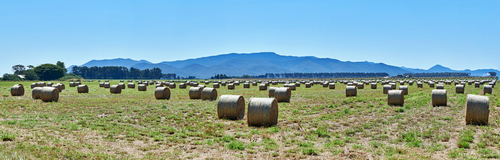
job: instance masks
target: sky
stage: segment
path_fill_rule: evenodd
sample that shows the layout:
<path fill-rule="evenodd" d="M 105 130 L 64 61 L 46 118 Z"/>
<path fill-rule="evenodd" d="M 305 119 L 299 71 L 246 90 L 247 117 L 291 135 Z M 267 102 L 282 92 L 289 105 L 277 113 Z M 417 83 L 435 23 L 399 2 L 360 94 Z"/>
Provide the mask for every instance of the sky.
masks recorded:
<path fill-rule="evenodd" d="M 270 0 L 224 0 L 210 1 L 202 0 L 152 1 L 114 1 L 98 0 L 74 1 L 70 0 L 32 1 L 0 1 L 0 74 L 12 73 L 12 66 L 18 64 L 35 66 L 46 63 L 64 62 L 67 68 L 71 65 L 81 65 L 93 59 L 131 58 L 137 60 L 143 59 L 154 63 L 230 53 L 274 52 L 281 55 L 304 56 L 314 56 L 322 58 L 332 58 L 344 61 L 360 61 L 381 62 L 390 65 L 426 69 L 438 64 L 457 70 L 470 69 L 500 69 L 500 1 L 462 1 L 458 0 L 420 1 L 327 0 L 323 1 Z"/>

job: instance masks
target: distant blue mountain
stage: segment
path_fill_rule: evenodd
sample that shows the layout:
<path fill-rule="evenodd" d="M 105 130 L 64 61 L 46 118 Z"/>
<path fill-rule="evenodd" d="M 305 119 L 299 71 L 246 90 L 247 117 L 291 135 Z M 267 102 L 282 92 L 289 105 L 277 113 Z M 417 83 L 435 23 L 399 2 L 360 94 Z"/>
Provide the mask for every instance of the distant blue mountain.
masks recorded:
<path fill-rule="evenodd" d="M 115 59 L 95 60 L 91 60 L 81 66 L 123 66 L 128 68 L 132 67 L 141 69 L 161 68 L 163 73 L 175 73 L 181 77 L 194 76 L 201 78 L 208 78 L 217 74 L 224 74 L 233 76 L 250 75 L 259 75 L 267 73 L 310 73 L 333 72 L 385 72 L 393 76 L 400 74 L 409 73 L 446 72 L 465 72 L 470 73 L 474 76 L 482 76 L 491 71 L 499 73 L 499 70 L 490 69 L 457 71 L 440 65 L 437 65 L 427 70 L 393 66 L 382 63 L 366 62 L 358 62 L 340 61 L 336 59 L 326 58 L 319 58 L 312 56 L 299 57 L 297 56 L 287 56 L 279 55 L 273 52 L 262 52 L 258 53 L 231 53 L 198 58 L 174 61 L 166 61 L 158 63 L 154 63 L 144 60 L 136 60 L 119 58 Z M 70 71 L 72 66 L 67 69 Z"/>

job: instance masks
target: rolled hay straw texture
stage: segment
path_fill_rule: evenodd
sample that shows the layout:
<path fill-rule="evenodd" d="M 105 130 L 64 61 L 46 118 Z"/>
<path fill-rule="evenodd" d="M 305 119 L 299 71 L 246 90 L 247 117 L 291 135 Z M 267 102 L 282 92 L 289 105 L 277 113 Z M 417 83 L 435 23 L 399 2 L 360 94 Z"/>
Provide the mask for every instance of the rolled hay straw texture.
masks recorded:
<path fill-rule="evenodd" d="M 78 93 L 88 93 L 89 91 L 88 86 L 86 85 L 78 85 L 77 89 Z"/>
<path fill-rule="evenodd" d="M 435 86 L 434 82 L 429 82 L 429 86 L 430 88 L 434 88 Z"/>
<path fill-rule="evenodd" d="M 492 88 L 494 88 L 495 84 L 495 82 L 490 82 L 487 84 L 492 86 Z"/>
<path fill-rule="evenodd" d="M 37 85 L 38 87 L 42 87 L 46 86 L 46 83 L 44 82 L 38 82 Z"/>
<path fill-rule="evenodd" d="M 227 86 L 229 90 L 233 90 L 235 87 L 236 86 L 232 83 L 228 84 Z"/>
<path fill-rule="evenodd" d="M 252 86 L 257 86 L 257 82 L 252 82 Z"/>
<path fill-rule="evenodd" d="M 261 83 L 259 86 L 259 91 L 267 90 L 267 86 L 265 84 Z"/>
<path fill-rule="evenodd" d="M 218 83 L 214 83 L 213 86 L 213 88 L 220 88 L 220 84 Z"/>
<path fill-rule="evenodd" d="M 444 89 L 444 84 L 441 83 L 436 85 L 436 89 Z"/>
<path fill-rule="evenodd" d="M 191 83 L 191 86 L 194 87 L 198 87 L 199 84 L 197 83 Z"/>
<path fill-rule="evenodd" d="M 245 83 L 243 84 L 244 88 L 250 88 L 250 84 L 249 83 Z"/>
<path fill-rule="evenodd" d="M 423 88 L 423 84 L 421 82 L 417 82 L 417 88 Z"/>
<path fill-rule="evenodd" d="M 377 83 L 371 83 L 370 86 L 371 84 L 371 89 L 377 89 Z"/>
<path fill-rule="evenodd" d="M 447 93 L 445 89 L 435 89 L 433 90 L 432 91 L 432 105 L 435 106 L 447 106 Z"/>
<path fill-rule="evenodd" d="M 328 83 L 329 90 L 330 89 L 335 89 L 335 83 Z"/>
<path fill-rule="evenodd" d="M 125 86 L 125 84 L 124 83 L 120 83 L 117 85 L 121 87 L 121 89 L 126 89 Z"/>
<path fill-rule="evenodd" d="M 279 83 L 276 81 L 272 81 L 271 84 L 273 85 L 277 85 Z"/>
<path fill-rule="evenodd" d="M 176 84 L 174 83 L 169 83 L 168 86 L 169 88 L 174 89 L 176 88 Z"/>
<path fill-rule="evenodd" d="M 48 82 L 46 86 L 52 87 L 51 86 L 54 84 L 52 82 Z"/>
<path fill-rule="evenodd" d="M 158 87 L 157 89 L 156 87 L 154 94 L 156 99 L 164 99 L 169 100 L 170 98 L 170 89 L 166 87 Z"/>
<path fill-rule="evenodd" d="M 388 105 L 392 105 L 403 106 L 404 104 L 404 95 L 403 90 L 390 90 L 388 93 Z"/>
<path fill-rule="evenodd" d="M 312 84 L 311 86 L 311 83 L 307 83 L 305 84 L 306 88 L 311 88 Z"/>
<path fill-rule="evenodd" d="M 81 82 L 78 81 L 74 83 L 77 85 L 81 85 Z"/>
<path fill-rule="evenodd" d="M 391 87 L 391 85 L 384 85 L 383 88 L 383 94 L 388 94 L 388 91 L 391 90 L 392 90 Z"/>
<path fill-rule="evenodd" d="M 62 90 L 65 90 L 65 85 L 62 83 L 57 83 L 58 86 L 59 84 L 62 88 Z"/>
<path fill-rule="evenodd" d="M 155 88 L 164 87 L 162 84 L 157 84 L 155 87 Z"/>
<path fill-rule="evenodd" d="M 270 98 L 274 97 L 275 93 L 275 89 L 276 91 L 277 87 L 269 87 L 269 98 Z"/>
<path fill-rule="evenodd" d="M 414 82 L 415 81 L 409 81 L 409 85 L 412 86 Z"/>
<path fill-rule="evenodd" d="M 201 95 L 202 100 L 208 100 L 212 101 L 217 99 L 218 96 L 217 91 L 215 88 L 203 88 Z"/>
<path fill-rule="evenodd" d="M 296 88 L 295 84 L 284 84 L 284 87 L 289 88 L 291 90 L 296 90 Z"/>
<path fill-rule="evenodd" d="M 462 93 L 463 95 L 464 91 L 464 85 L 456 85 L 456 93 Z"/>
<path fill-rule="evenodd" d="M 119 94 L 121 94 L 121 87 L 117 85 L 113 85 L 111 86 L 110 87 L 110 93 Z"/>
<path fill-rule="evenodd" d="M 291 89 L 286 87 L 281 87 L 274 90 L 274 97 L 277 101 L 278 102 L 290 102 L 291 94 Z"/>
<path fill-rule="evenodd" d="M 139 84 L 138 87 L 138 91 L 147 91 L 147 87 L 146 84 Z"/>
<path fill-rule="evenodd" d="M 474 87 L 476 88 L 480 88 L 480 82 L 474 82 Z"/>
<path fill-rule="evenodd" d="M 31 89 L 32 89 L 38 86 L 37 85 L 36 83 L 31 83 L 31 87 L 30 85 Z"/>
<path fill-rule="evenodd" d="M 128 82 L 127 87 L 131 89 L 135 89 L 135 83 L 129 83 Z"/>
<path fill-rule="evenodd" d="M 201 98 L 201 94 L 203 90 L 203 88 L 199 87 L 191 87 L 189 90 L 189 95 L 190 99 L 199 99 Z"/>
<path fill-rule="evenodd" d="M 354 86 L 346 86 L 346 97 L 355 96 L 357 96 L 357 88 Z"/>
<path fill-rule="evenodd" d="M 63 88 L 62 90 L 62 85 L 56 84 L 54 84 L 50 87 L 57 88 L 59 92 L 62 92 Z"/>
<path fill-rule="evenodd" d="M 221 86 L 226 86 L 227 82 L 221 82 Z"/>
<path fill-rule="evenodd" d="M 239 81 L 235 81 L 233 84 L 237 86 L 240 86 L 240 82 Z"/>
<path fill-rule="evenodd" d="M 353 86 L 353 83 L 347 83 L 347 86 Z"/>
<path fill-rule="evenodd" d="M 104 82 L 100 82 L 99 85 L 99 87 L 104 87 Z M 76 85 L 76 84 L 75 83 L 75 85 Z"/>
<path fill-rule="evenodd" d="M 110 88 L 111 87 L 110 83 L 104 83 L 103 87 L 106 88 Z"/>
<path fill-rule="evenodd" d="M 186 89 L 186 84 L 184 83 L 180 83 L 179 85 L 179 89 Z"/>
<path fill-rule="evenodd" d="M 408 95 L 408 86 L 399 86 L 399 90 L 403 91 L 403 95 Z"/>
<path fill-rule="evenodd" d="M 43 88 L 44 87 L 35 87 L 34 89 L 33 87 L 32 94 L 32 99 L 40 99 L 41 97 L 41 92 Z"/>
<path fill-rule="evenodd" d="M 11 91 L 10 91 L 12 96 L 23 96 L 25 91 L 24 88 L 25 87 L 21 84 L 16 84 L 11 87 Z"/>
<path fill-rule="evenodd" d="M 278 104 L 276 99 L 274 98 L 252 98 L 249 100 L 248 109 L 247 122 L 249 126 L 272 126 L 277 125 L 278 119 Z"/>
<path fill-rule="evenodd" d="M 57 88 L 49 87 L 43 87 L 40 94 L 40 97 L 43 102 L 57 102 L 59 97 L 59 92 Z"/>
<path fill-rule="evenodd" d="M 326 82 L 322 84 L 324 88 L 329 87 L 329 83 Z"/>
<path fill-rule="evenodd" d="M 486 93 L 493 94 L 492 89 L 492 85 L 484 85 L 483 88 L 483 95 L 484 95 L 488 94 Z"/>
<path fill-rule="evenodd" d="M 206 86 L 204 85 L 199 85 L 198 87 L 202 88 L 206 88 Z"/>
<path fill-rule="evenodd" d="M 296 87 L 300 87 L 301 84 L 298 82 L 296 82 L 295 85 Z"/>
<path fill-rule="evenodd" d="M 364 89 L 364 87 L 363 83 L 358 83 L 356 87 L 359 89 Z"/>
<path fill-rule="evenodd" d="M 75 82 L 70 82 L 69 85 L 71 87 L 76 87 L 76 86 Z"/>
<path fill-rule="evenodd" d="M 484 96 L 474 95 L 469 94 L 467 97 L 465 109 L 465 121 L 467 125 L 470 124 L 484 125 L 488 124 L 489 114 L 489 98 L 488 96 Z"/>
<path fill-rule="evenodd" d="M 245 101 L 242 95 L 223 95 L 219 97 L 219 100 L 217 106 L 217 110 L 218 118 L 221 119 L 227 119 L 234 120 L 243 119 L 245 114 Z"/>
<path fill-rule="evenodd" d="M 405 81 L 399 81 L 400 85 L 404 85 L 405 83 Z"/>
<path fill-rule="evenodd" d="M 396 83 L 389 83 L 390 87 L 391 85 L 391 90 L 396 90 Z"/>

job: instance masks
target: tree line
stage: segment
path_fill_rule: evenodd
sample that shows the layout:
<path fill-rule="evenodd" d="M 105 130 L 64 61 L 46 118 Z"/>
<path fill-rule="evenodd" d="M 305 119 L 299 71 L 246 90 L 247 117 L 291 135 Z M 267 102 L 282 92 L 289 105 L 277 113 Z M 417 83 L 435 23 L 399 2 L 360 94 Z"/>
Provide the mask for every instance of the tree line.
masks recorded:
<path fill-rule="evenodd" d="M 43 64 L 38 66 L 28 65 L 27 68 L 23 65 L 21 64 L 15 65 L 11 68 L 14 74 L 9 74 L 7 73 L 3 75 L 2 80 L 54 80 L 59 79 L 65 76 L 67 76 L 66 71 L 67 73 L 64 62 L 59 61 L 58 60 L 56 64 L 49 64 L 51 63 Z M 71 76 L 73 75 L 68 75 Z"/>
<path fill-rule="evenodd" d="M 341 73 L 267 73 L 263 75 L 244 75 L 240 77 L 232 76 L 227 76 L 224 74 L 218 74 L 212 77 L 212 79 L 216 79 L 237 78 L 360 78 L 381 77 L 386 77 L 391 76 L 387 73 L 359 73 L 361 72 L 353 73 L 348 73 L 345 72 Z"/>
<path fill-rule="evenodd" d="M 100 67 L 96 66 L 90 67 L 84 66 L 80 67 L 76 66 L 72 68 L 71 73 L 78 75 L 86 79 L 160 79 L 164 76 L 160 68 L 146 69 L 142 70 L 132 67 L 129 69 L 125 67 L 121 66 L 108 66 Z M 166 74 L 170 78 L 175 77 L 175 74 Z"/>

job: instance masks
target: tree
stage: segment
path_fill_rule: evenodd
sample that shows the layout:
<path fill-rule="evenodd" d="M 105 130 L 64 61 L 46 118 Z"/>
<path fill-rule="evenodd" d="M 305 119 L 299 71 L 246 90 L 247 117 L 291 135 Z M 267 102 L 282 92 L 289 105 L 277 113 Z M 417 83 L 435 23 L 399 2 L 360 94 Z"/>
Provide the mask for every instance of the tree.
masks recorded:
<path fill-rule="evenodd" d="M 65 74 L 67 73 L 67 70 L 64 63 L 65 62 L 57 61 L 56 65 L 62 68 Z"/>
<path fill-rule="evenodd" d="M 27 69 L 34 69 L 34 67 L 35 66 L 31 65 L 26 66 L 29 68 Z"/>
<path fill-rule="evenodd" d="M 25 66 L 20 64 L 16 65 L 15 64 L 12 68 L 12 69 L 15 75 L 16 74 L 23 74 L 23 73 L 25 70 Z"/>
<path fill-rule="evenodd" d="M 25 76 L 25 79 L 28 80 L 38 80 L 39 78 L 36 73 L 35 73 L 33 69 L 29 69 L 24 72 Z"/>
<path fill-rule="evenodd" d="M 40 79 L 41 80 L 55 80 L 60 78 L 64 76 L 64 72 L 63 68 L 53 64 L 42 64 L 42 65 L 35 67 L 34 71 Z"/>

